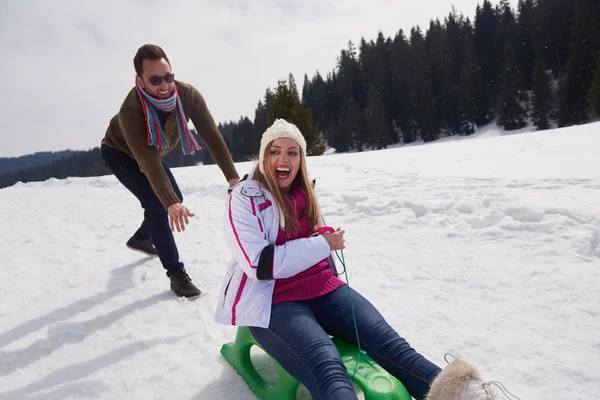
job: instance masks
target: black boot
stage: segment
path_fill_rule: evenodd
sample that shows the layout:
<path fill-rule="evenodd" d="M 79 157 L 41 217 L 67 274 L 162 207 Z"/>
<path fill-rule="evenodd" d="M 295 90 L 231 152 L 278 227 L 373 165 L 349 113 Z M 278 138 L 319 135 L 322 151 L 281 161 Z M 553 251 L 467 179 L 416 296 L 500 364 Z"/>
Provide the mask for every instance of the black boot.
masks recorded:
<path fill-rule="evenodd" d="M 127 242 L 126 246 L 131 249 L 145 254 L 149 256 L 157 256 L 157 253 L 150 239 L 141 239 L 137 233 L 130 238 Z"/>
<path fill-rule="evenodd" d="M 178 297 L 194 298 L 199 297 L 201 293 L 199 289 L 193 284 L 191 279 L 183 267 L 177 270 L 169 276 L 171 283 L 171 289 Z"/>

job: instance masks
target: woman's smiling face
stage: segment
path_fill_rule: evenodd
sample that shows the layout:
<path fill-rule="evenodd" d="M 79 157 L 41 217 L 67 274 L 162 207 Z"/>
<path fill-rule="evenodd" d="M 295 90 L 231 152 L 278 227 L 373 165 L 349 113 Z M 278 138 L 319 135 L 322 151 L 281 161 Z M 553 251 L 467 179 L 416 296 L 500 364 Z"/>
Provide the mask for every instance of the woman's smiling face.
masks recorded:
<path fill-rule="evenodd" d="M 269 152 L 269 164 L 280 189 L 284 191 L 289 191 L 292 183 L 298 174 L 301 162 L 301 150 L 299 144 L 293 139 L 284 137 L 276 139 L 272 142 Z"/>

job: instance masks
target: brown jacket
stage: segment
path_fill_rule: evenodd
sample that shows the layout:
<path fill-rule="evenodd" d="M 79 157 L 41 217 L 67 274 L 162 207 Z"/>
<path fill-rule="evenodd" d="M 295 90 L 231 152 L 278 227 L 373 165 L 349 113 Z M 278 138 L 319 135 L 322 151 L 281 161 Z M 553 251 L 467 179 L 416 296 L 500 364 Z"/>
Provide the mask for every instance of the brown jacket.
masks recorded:
<path fill-rule="evenodd" d="M 137 161 L 141 171 L 146 175 L 154 191 L 166 209 L 172 204 L 182 202 L 176 194 L 162 165 L 162 156 L 173 150 L 180 143 L 180 135 L 178 130 L 175 112 L 170 112 L 163 126 L 163 130 L 168 143 L 168 149 L 160 149 L 148 144 L 148 131 L 146 126 L 144 113 L 141 102 L 134 87 L 129 93 L 122 104 L 118 114 L 111 119 L 103 141 L 108 146 L 122 151 Z M 179 81 L 175 81 L 184 109 L 186 121 L 191 119 L 200 137 L 205 144 L 227 180 L 239 177 L 226 144 L 213 119 L 201 94 L 191 85 Z"/>

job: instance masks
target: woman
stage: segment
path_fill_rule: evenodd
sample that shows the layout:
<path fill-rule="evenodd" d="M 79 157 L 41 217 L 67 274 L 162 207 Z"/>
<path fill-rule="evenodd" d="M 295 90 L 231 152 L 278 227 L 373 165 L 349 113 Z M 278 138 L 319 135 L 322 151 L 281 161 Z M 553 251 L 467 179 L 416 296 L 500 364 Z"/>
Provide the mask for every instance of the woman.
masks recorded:
<path fill-rule="evenodd" d="M 296 126 L 279 119 L 263 134 L 257 167 L 230 191 L 224 222 L 226 240 L 233 257 L 224 280 L 216 317 L 217 322 L 237 326 L 248 326 L 258 343 L 293 376 L 306 386 L 313 399 L 357 399 L 346 369 L 329 335 L 356 344 L 355 328 L 347 286 L 338 277 L 331 252 L 344 249 L 344 231 L 323 232 L 323 221 L 314 191 L 308 177 L 306 166 L 306 141 Z M 434 400 L 451 399 L 487 400 L 486 390 L 475 370 L 462 361 L 453 361 L 444 371 L 415 351 L 385 320 L 370 302 L 350 288 L 361 344 L 369 356 L 403 383 L 413 398 Z"/>

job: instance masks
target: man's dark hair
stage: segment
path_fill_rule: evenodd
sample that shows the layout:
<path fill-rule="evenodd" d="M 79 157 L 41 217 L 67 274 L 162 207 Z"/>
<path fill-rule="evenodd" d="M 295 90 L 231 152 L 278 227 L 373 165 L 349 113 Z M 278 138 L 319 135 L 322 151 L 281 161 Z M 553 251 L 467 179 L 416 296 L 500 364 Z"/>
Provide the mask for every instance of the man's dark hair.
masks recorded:
<path fill-rule="evenodd" d="M 143 59 L 155 60 L 159 60 L 163 58 L 170 64 L 170 62 L 166 54 L 162 48 L 156 45 L 146 44 L 139 48 L 133 60 L 135 71 L 138 76 L 143 77 L 142 65 Z"/>

